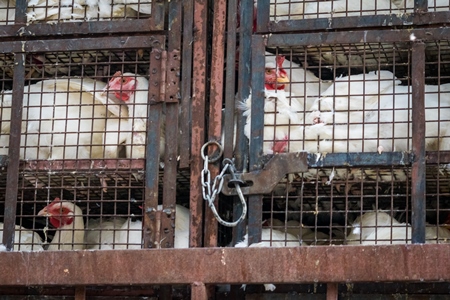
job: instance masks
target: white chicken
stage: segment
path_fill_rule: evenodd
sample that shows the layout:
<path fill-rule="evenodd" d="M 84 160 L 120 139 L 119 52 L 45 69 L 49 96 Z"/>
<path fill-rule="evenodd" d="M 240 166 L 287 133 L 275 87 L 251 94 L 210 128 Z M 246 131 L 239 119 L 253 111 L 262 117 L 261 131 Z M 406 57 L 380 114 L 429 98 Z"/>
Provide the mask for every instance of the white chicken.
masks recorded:
<path fill-rule="evenodd" d="M 107 219 L 101 218 L 93 219 L 89 219 L 86 224 L 84 241 L 86 249 L 93 249 L 108 250 L 117 249 L 121 246 L 125 246 L 120 239 L 121 228 L 126 224 L 128 225 L 128 219 L 117 217 Z M 129 237 L 124 237 L 127 239 Z M 142 231 L 142 225 L 141 228 Z"/>
<path fill-rule="evenodd" d="M 243 241 L 237 243 L 234 247 L 240 248 L 251 247 L 293 247 L 300 246 L 299 238 L 291 234 L 282 232 L 274 229 L 262 228 L 261 242 L 248 245 L 248 234 L 245 235 Z M 266 291 L 274 291 L 276 287 L 272 284 L 264 284 Z M 246 285 L 244 284 L 241 288 L 245 289 Z"/>
<path fill-rule="evenodd" d="M 282 65 L 284 61 L 284 56 L 276 56 L 276 65 L 272 63 L 266 63 L 265 82 L 264 120 L 264 134 L 263 153 L 270 154 L 282 152 L 286 152 L 286 144 L 289 139 L 290 124 L 298 124 L 302 121 L 301 114 L 303 110 L 303 104 L 298 101 L 291 92 L 291 98 L 288 97 L 284 87 L 289 83 L 289 79 Z M 251 136 L 251 95 L 238 107 L 243 111 L 243 115 L 246 116 L 246 123 L 244 127 L 244 133 L 249 140 Z"/>
<path fill-rule="evenodd" d="M 399 85 L 399 82 L 390 71 L 381 71 L 364 74 L 338 78 L 333 85 L 319 97 L 313 107 L 313 112 L 306 117 L 305 123 L 321 125 L 316 132 L 319 140 L 318 147 L 318 152 L 358 152 L 409 151 L 411 146 L 411 110 L 412 104 L 411 87 Z M 448 130 L 450 123 L 450 95 L 447 85 L 425 87 L 426 150 L 450 150 L 450 138 Z M 292 150 L 298 150 L 295 146 Z M 307 127 L 311 129 L 315 127 Z"/>
<path fill-rule="evenodd" d="M 126 219 L 121 217 L 89 219 L 87 220 L 86 229 L 81 210 L 76 204 L 56 198 L 54 201 L 39 211 L 38 216 L 49 216 L 49 221 L 57 230 L 47 250 L 60 250 L 97 249 L 101 250 L 142 249 L 142 235 L 143 225 L 142 221 L 138 220 L 133 221 L 132 216 Z M 174 248 L 189 248 L 189 230 L 190 210 L 180 205 L 176 205 L 175 232 L 175 237 Z M 158 205 L 159 210 L 163 209 L 162 205 Z"/>
<path fill-rule="evenodd" d="M 397 10 L 397 6 L 392 4 L 389 0 L 382 0 L 372 1 L 368 0 L 358 1 L 339 0 L 327 1 L 303 1 L 281 0 L 271 0 L 270 11 L 271 20 L 307 19 L 312 18 L 324 18 L 337 17 L 388 14 L 395 13 Z"/>
<path fill-rule="evenodd" d="M 100 90 L 104 88 L 105 84 L 101 82 L 86 78 L 80 79 L 67 78 L 63 79 L 46 80 L 25 87 L 23 100 L 24 104 L 22 116 L 22 129 L 20 158 L 25 159 L 76 159 L 103 158 L 104 152 L 102 133 L 105 129 L 106 118 L 113 114 L 120 116 L 127 113 L 121 105 L 117 105 L 114 101 L 120 104 L 119 101 L 102 96 Z M 3 142 L 8 146 L 10 126 L 12 91 L 4 91 L 1 96 L 1 129 L 0 135 Z M 0 154 L 7 154 L 8 148 L 0 148 Z"/>
<path fill-rule="evenodd" d="M 106 132 L 104 136 L 106 158 L 118 158 L 118 145 L 126 144 L 126 158 L 144 158 L 146 149 L 148 106 L 148 80 L 142 76 L 137 75 L 130 73 L 122 73 L 118 70 L 103 91 L 105 95 L 108 92 L 115 95 L 107 98 L 117 98 L 128 106 L 128 118 L 111 118 L 107 120 L 106 127 Z M 160 151 L 161 156 L 164 152 L 164 127 L 161 128 Z"/>
<path fill-rule="evenodd" d="M 143 242 L 142 236 L 143 224 L 141 220 L 137 220 L 133 221 L 132 218 L 128 218 L 121 226 L 118 232 L 118 239 L 117 244 L 114 249 L 142 249 L 142 240 Z"/>
<path fill-rule="evenodd" d="M 43 243 L 42 239 L 39 234 L 35 232 L 25 228 L 19 225 L 15 225 L 14 245 L 13 247 L 14 251 L 39 251 L 43 250 L 42 243 Z M 0 222 L 0 242 L 3 238 L 3 232 L 4 224 Z M 6 252 L 6 247 L 5 250 Z"/>
<path fill-rule="evenodd" d="M 81 209 L 73 203 L 66 201 L 62 201 L 58 198 L 54 198 L 56 199 L 38 212 L 38 216 L 44 216 L 49 217 L 49 222 L 57 229 L 52 240 L 47 249 L 48 250 L 79 250 L 84 248 L 84 236 L 85 232 L 84 227 L 84 222 Z"/>
<path fill-rule="evenodd" d="M 349 235 L 347 237 L 347 244 L 353 244 L 372 245 L 377 244 L 381 245 L 386 244 L 407 244 L 411 243 L 412 229 L 409 224 L 399 222 L 388 214 L 380 211 L 366 213 L 356 219 L 352 226 L 353 228 Z M 450 230 L 442 226 L 432 226 L 426 223 L 425 234 L 425 243 L 450 243 Z"/>
<path fill-rule="evenodd" d="M 285 84 L 285 90 L 291 98 L 295 97 L 299 103 L 303 105 L 305 111 L 309 111 L 315 99 L 321 95 L 331 84 L 331 82 L 322 81 L 322 80 L 314 75 L 311 71 L 307 70 L 298 64 L 289 60 L 285 59 L 279 68 L 283 70 L 289 80 L 289 82 Z M 278 67 L 273 63 L 275 56 L 267 51 L 265 54 L 266 62 L 266 68 L 271 69 L 275 69 Z M 292 95 L 289 94 L 290 91 Z"/>
<path fill-rule="evenodd" d="M 356 218 L 352 225 L 352 229 L 350 233 L 346 239 L 348 244 L 360 244 L 360 241 L 364 241 L 376 231 L 382 228 L 390 228 L 396 226 L 402 226 L 400 222 L 393 218 L 385 212 L 379 211 L 375 211 L 371 212 L 368 212 Z"/>
<path fill-rule="evenodd" d="M 49 0 L 32 0 L 28 2 L 27 17 L 28 22 L 39 21 L 55 22 L 60 21 L 84 21 L 99 20 L 115 18 L 133 17 L 137 14 L 130 6 L 126 6 L 124 3 L 111 0 L 78 0 L 74 1 L 68 0 L 61 1 Z"/>
<path fill-rule="evenodd" d="M 139 220 L 134 221 L 130 218 L 128 218 L 117 232 L 118 232 L 116 249 L 141 249 L 143 241 L 142 240 L 142 229 L 143 223 Z M 175 212 L 176 215 L 175 220 L 175 229 L 174 248 L 189 248 L 189 234 L 190 214 L 190 210 L 180 205 L 176 205 Z M 158 210 L 162 210 L 163 206 L 158 204 Z"/>

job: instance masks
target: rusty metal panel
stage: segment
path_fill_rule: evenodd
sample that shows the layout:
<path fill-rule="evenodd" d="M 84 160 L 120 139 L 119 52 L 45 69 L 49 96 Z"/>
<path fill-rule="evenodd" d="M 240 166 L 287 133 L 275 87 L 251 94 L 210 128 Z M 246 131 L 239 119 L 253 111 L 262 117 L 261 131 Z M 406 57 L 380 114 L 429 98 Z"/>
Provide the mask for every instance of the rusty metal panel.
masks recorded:
<path fill-rule="evenodd" d="M 227 4 L 225 0 L 214 1 L 213 12 L 214 10 L 213 24 L 211 58 L 211 73 L 209 107 L 209 119 L 207 137 L 208 141 L 215 141 L 220 142 L 222 139 L 222 121 L 223 117 L 222 110 L 223 104 L 224 78 L 224 74 L 223 70 L 225 66 L 224 62 L 225 54 L 224 43 L 225 45 L 225 34 L 226 12 Z M 204 247 L 213 247 L 217 246 L 218 223 L 211 209 L 207 207 L 205 213 L 205 228 Z M 220 158 L 217 161 L 208 165 L 211 177 L 214 178 L 220 173 L 221 161 L 224 158 Z M 219 150 L 211 147 L 207 151 L 208 157 L 214 157 L 214 153 Z M 217 200 L 213 205 L 218 209 L 220 209 Z"/>
<path fill-rule="evenodd" d="M 148 33 L 151 27 L 151 19 L 137 19 L 137 20 L 121 22 L 113 21 L 91 22 L 60 23 L 52 24 L 30 24 L 26 26 L 18 25 L 0 25 L 0 37 L 16 37 L 14 38 L 26 37 L 32 39 L 37 37 L 54 36 L 68 36 L 76 34 L 80 35 L 87 34 L 104 34 L 105 32 L 124 33 Z M 156 30 L 151 30 L 155 33 L 159 33 Z"/>
<path fill-rule="evenodd" d="M 205 134 L 206 91 L 206 87 L 207 83 L 206 79 L 207 49 L 207 23 L 203 20 L 207 20 L 208 5 L 208 1 L 204 0 L 194 0 L 194 31 L 193 54 L 193 81 L 191 109 L 191 124 L 192 128 L 191 139 L 191 160 L 190 201 L 191 223 L 190 230 L 190 247 L 200 247 L 202 243 L 203 217 L 203 203 L 201 179 L 201 171 L 203 167 L 203 161 L 201 155 L 201 148 L 204 142 Z"/>
<path fill-rule="evenodd" d="M 167 69 L 167 80 L 168 84 L 173 86 L 172 91 L 166 93 L 166 111 L 165 115 L 166 129 L 165 131 L 166 143 L 164 154 L 164 174 L 163 197 L 163 212 L 170 210 L 171 213 L 162 215 L 161 225 L 163 230 L 161 231 L 162 248 L 174 247 L 174 236 L 176 224 L 176 200 L 177 192 L 175 187 L 177 184 L 178 144 L 179 128 L 178 130 L 179 98 L 179 80 L 180 72 L 179 59 L 181 44 L 181 39 L 182 1 L 171 1 L 169 5 L 169 30 L 168 49 L 169 55 L 175 55 Z M 165 292 L 169 295 L 170 291 Z"/>
<path fill-rule="evenodd" d="M 267 37 L 266 46 L 273 47 L 293 47 L 318 45 L 333 45 L 343 43 L 355 44 L 364 43 L 382 43 L 409 42 L 412 34 L 417 40 L 427 41 L 444 40 L 448 38 L 449 34 L 449 30 L 443 26 L 439 28 L 416 28 L 409 30 L 396 29 L 386 30 L 378 30 L 348 31 L 342 32 L 338 31 L 334 32 L 318 32 L 313 34 L 305 33 L 289 33 L 274 34 Z"/>
<path fill-rule="evenodd" d="M 19 52 L 31 53 L 36 52 L 43 52 L 72 51 L 76 51 L 104 49 L 127 49 L 139 47 L 147 48 L 148 47 L 158 46 L 159 40 L 161 39 L 161 35 L 150 36 L 146 35 L 147 36 L 136 36 L 132 37 L 128 36 L 118 37 L 105 37 L 80 39 L 60 40 L 41 40 L 37 41 L 33 40 L 29 41 L 24 41 L 2 42 L 2 46 L 0 49 L 0 53 Z"/>
<path fill-rule="evenodd" d="M 193 50 L 193 22 L 194 18 L 193 11 L 193 0 L 183 1 L 183 30 L 182 34 L 183 38 L 182 45 L 182 70 L 180 113 L 180 125 L 181 129 L 180 138 L 180 168 L 188 168 L 190 164 L 191 146 L 191 133 L 190 126 L 192 87 Z"/>
<path fill-rule="evenodd" d="M 160 234 L 161 218 L 161 212 L 158 208 L 159 174 L 160 152 L 161 130 L 163 121 L 162 118 L 162 100 L 161 90 L 166 73 L 161 70 L 167 53 L 163 50 L 164 46 L 164 41 L 160 41 L 159 47 L 152 49 L 150 61 L 151 68 L 150 73 L 156 77 L 149 86 L 148 95 L 148 103 L 154 103 L 148 108 L 148 126 L 146 152 L 147 161 L 146 159 L 145 182 L 144 211 L 145 210 L 143 226 L 144 230 L 143 239 L 145 248 L 160 248 L 160 244 L 161 238 Z"/>
<path fill-rule="evenodd" d="M 123 251 L 26 252 L 18 253 L 12 252 L 0 254 L 0 263 L 11 272 L 1 272 L 0 279 L 3 285 L 17 286 L 24 285 L 105 285 L 154 284 L 188 284 L 196 282 L 208 283 L 283 283 L 346 282 L 346 283 L 375 281 L 380 282 L 426 282 L 433 281 L 440 282 L 450 280 L 450 268 L 442 261 L 449 261 L 450 245 L 398 245 L 396 246 L 355 246 L 275 248 L 260 248 L 236 249 L 228 248 L 190 249 L 174 249 Z M 53 267 L 44 273 L 38 271 L 42 269 L 42 262 L 52 262 Z M 158 272 L 157 270 L 168 270 L 176 268 L 177 272 Z M 355 268 L 353 263 L 349 263 L 349 259 L 353 262 L 357 261 L 361 267 Z M 147 272 L 150 264 L 155 272 Z"/>

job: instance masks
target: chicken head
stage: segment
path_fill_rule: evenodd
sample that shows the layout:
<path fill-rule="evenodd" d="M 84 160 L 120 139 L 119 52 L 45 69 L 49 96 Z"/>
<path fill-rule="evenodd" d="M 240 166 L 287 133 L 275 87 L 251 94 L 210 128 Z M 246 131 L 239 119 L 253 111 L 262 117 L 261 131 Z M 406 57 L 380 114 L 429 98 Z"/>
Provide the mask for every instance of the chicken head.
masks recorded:
<path fill-rule="evenodd" d="M 285 57 L 281 55 L 277 55 L 275 59 L 276 61 L 276 65 L 266 64 L 265 73 L 265 88 L 269 90 L 284 90 L 286 84 L 290 82 L 286 70 L 282 67 Z"/>

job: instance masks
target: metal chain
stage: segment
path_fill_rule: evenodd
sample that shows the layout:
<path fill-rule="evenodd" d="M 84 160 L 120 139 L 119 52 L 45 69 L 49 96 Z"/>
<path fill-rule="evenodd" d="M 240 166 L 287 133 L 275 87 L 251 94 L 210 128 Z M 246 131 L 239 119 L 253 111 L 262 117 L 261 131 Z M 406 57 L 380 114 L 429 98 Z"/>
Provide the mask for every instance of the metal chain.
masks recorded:
<path fill-rule="evenodd" d="M 215 177 L 213 182 L 211 185 L 211 174 L 208 168 L 208 163 L 212 162 L 209 160 L 207 155 L 204 155 L 202 150 L 202 156 L 204 160 L 204 167 L 201 173 L 201 183 L 203 188 L 202 191 L 204 200 L 208 201 L 208 205 L 211 209 L 215 217 L 219 223 L 225 226 L 229 227 L 233 227 L 243 220 L 244 220 L 247 212 L 247 205 L 243 194 L 239 185 L 235 180 L 235 187 L 241 201 L 242 207 L 242 213 L 238 220 L 231 222 L 224 221 L 219 215 L 214 204 L 214 202 L 217 196 L 221 191 L 223 187 L 224 180 L 224 176 L 227 171 L 232 175 L 233 179 L 236 179 L 235 170 L 234 164 L 232 160 L 228 159 L 224 159 L 223 163 L 224 167 L 219 175 Z M 203 150 L 205 146 L 201 148 Z"/>

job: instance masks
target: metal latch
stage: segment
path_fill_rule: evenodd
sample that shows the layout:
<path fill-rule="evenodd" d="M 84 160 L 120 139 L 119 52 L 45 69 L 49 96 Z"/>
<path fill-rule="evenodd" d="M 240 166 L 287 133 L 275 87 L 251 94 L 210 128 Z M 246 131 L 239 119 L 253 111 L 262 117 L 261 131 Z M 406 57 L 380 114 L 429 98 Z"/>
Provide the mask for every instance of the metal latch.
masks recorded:
<path fill-rule="evenodd" d="M 237 192 L 233 185 L 237 179 L 240 183 L 244 183 L 248 186 L 241 186 L 242 193 L 245 195 L 258 194 L 267 194 L 272 192 L 272 191 L 285 175 L 291 173 L 299 173 L 308 171 L 308 152 L 298 152 L 296 153 L 284 153 L 275 155 L 265 164 L 261 170 L 259 170 L 247 173 L 236 174 L 236 178 L 232 178 L 228 173 L 224 177 L 224 184 L 222 189 L 222 193 L 228 196 L 237 195 Z"/>

